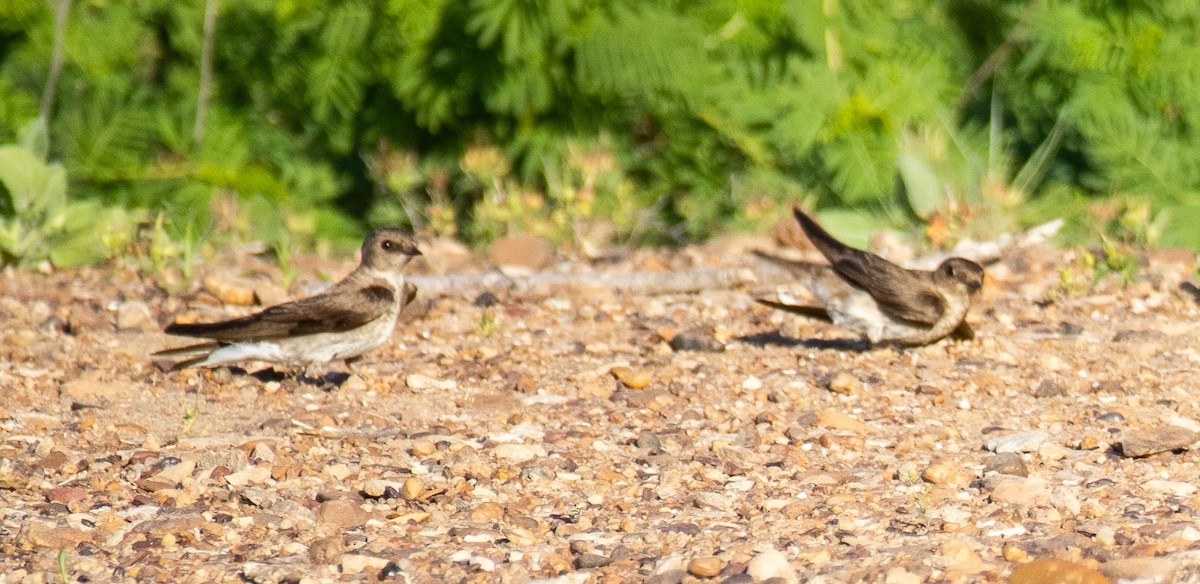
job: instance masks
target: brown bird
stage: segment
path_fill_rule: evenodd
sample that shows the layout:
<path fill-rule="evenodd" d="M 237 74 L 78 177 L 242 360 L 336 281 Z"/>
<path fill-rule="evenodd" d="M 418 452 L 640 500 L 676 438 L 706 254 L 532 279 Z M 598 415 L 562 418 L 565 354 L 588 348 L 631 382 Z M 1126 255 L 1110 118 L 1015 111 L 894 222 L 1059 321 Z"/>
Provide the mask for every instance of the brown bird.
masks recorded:
<path fill-rule="evenodd" d="M 912 346 L 928 344 L 952 334 L 957 338 L 974 338 L 973 330 L 965 320 L 973 295 L 982 287 L 984 272 L 980 265 L 967 259 L 955 257 L 945 260 L 933 271 L 911 270 L 903 268 L 877 255 L 850 247 L 834 238 L 801 210 L 794 208 L 794 216 L 812 243 L 830 262 L 829 266 L 788 260 L 757 251 L 756 255 L 784 268 L 797 277 L 824 306 L 802 306 L 760 299 L 764 305 L 839 325 L 862 335 L 875 344 L 889 342 Z"/>
<path fill-rule="evenodd" d="M 401 309 L 415 298 L 417 288 L 406 282 L 402 270 L 414 257 L 421 255 L 412 236 L 398 229 L 378 229 L 369 234 L 362 245 L 360 265 L 342 280 L 323 293 L 307 298 L 274 306 L 249 316 L 216 323 L 172 324 L 164 328 L 167 334 L 210 339 L 210 342 L 156 352 L 162 356 L 198 356 L 176 363 L 171 370 L 254 360 L 300 366 L 305 373 L 309 367 L 337 359 L 349 360 L 378 347 L 389 339 Z"/>

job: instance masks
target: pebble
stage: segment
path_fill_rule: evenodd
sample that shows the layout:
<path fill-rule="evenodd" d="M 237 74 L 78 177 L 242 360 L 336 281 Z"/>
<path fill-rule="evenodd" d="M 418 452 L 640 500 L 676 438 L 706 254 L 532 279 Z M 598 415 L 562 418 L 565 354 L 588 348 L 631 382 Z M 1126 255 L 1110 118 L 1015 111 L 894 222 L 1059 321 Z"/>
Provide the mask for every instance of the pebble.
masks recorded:
<path fill-rule="evenodd" d="M 896 566 L 888 570 L 884 579 L 884 584 L 919 584 L 923 581 L 919 576 L 908 571 L 904 567 Z"/>
<path fill-rule="evenodd" d="M 720 558 L 713 556 L 704 556 L 693 559 L 689 562 L 687 572 L 697 577 L 708 578 L 714 577 L 720 574 L 721 570 L 724 566 L 724 562 Z"/>
<path fill-rule="evenodd" d="M 1026 477 L 1026 478 L 1006 480 L 996 485 L 992 491 L 990 497 L 993 502 L 1014 504 L 1024 506 L 1030 506 L 1049 502 L 1050 493 L 1045 480 L 1037 477 Z"/>
<path fill-rule="evenodd" d="M 650 432 L 641 432 L 636 440 L 635 444 L 639 449 L 658 450 L 662 449 L 662 443 L 658 436 Z"/>
<path fill-rule="evenodd" d="M 581 570 L 599 568 L 607 566 L 611 564 L 613 560 L 607 556 L 593 553 L 584 553 L 577 556 L 574 561 L 576 568 Z"/>
<path fill-rule="evenodd" d="M 370 515 L 356 501 L 348 499 L 332 499 L 320 503 L 316 512 L 317 520 L 321 523 L 335 528 L 346 529 L 356 527 L 366 522 Z"/>
<path fill-rule="evenodd" d="M 1147 490 L 1165 493 L 1183 497 L 1191 496 L 1197 492 L 1197 485 L 1188 482 L 1153 479 L 1143 483 L 1142 486 Z"/>
<path fill-rule="evenodd" d="M 470 520 L 477 523 L 489 523 L 499 521 L 503 516 L 503 508 L 498 504 L 494 502 L 483 502 L 473 508 L 469 515 Z"/>
<path fill-rule="evenodd" d="M 970 476 L 956 467 L 948 464 L 940 463 L 936 463 L 926 468 L 922 473 L 922 477 L 925 481 L 935 485 L 960 484 L 967 484 L 970 480 Z"/>
<path fill-rule="evenodd" d="M 1061 384 L 1049 379 L 1043 379 L 1033 395 L 1038 398 L 1061 397 L 1066 396 L 1068 392 Z"/>
<path fill-rule="evenodd" d="M 1066 560 L 1056 559 L 1037 559 L 1018 566 L 1014 569 L 1008 584 L 1110 584 L 1109 580 L 1099 572 L 1084 565 Z"/>
<path fill-rule="evenodd" d="M 689 351 L 698 352 L 724 352 L 726 348 L 725 344 L 715 338 L 712 333 L 696 329 L 682 331 L 671 338 L 669 344 L 672 349 L 677 352 Z"/>
<path fill-rule="evenodd" d="M 1178 582 L 1177 575 L 1181 564 L 1176 558 L 1182 554 L 1164 558 L 1129 558 L 1110 560 L 1100 565 L 1098 571 L 1113 582 L 1122 583 L 1159 584 L 1172 584 Z M 1189 566 L 1193 569 L 1200 567 L 1193 558 L 1193 563 Z M 1184 582 L 1194 582 L 1190 579 Z"/>
<path fill-rule="evenodd" d="M 261 467 L 256 466 L 237 472 L 227 474 L 223 477 L 226 483 L 232 486 L 244 486 L 250 484 L 264 482 L 271 478 L 271 469 L 265 466 Z"/>
<path fill-rule="evenodd" d="M 412 455 L 420 457 L 432 455 L 436 450 L 436 445 L 433 440 L 425 438 L 420 438 L 413 442 L 410 450 Z"/>
<path fill-rule="evenodd" d="M 1034 452 L 1050 437 L 1046 431 L 1035 430 L 1012 433 L 988 439 L 985 443 L 987 450 L 997 453 L 1009 453 Z"/>
<path fill-rule="evenodd" d="M 827 388 L 832 392 L 842 394 L 850 394 L 861 393 L 863 389 L 863 384 L 857 377 L 845 372 L 838 372 L 828 381 Z"/>
<path fill-rule="evenodd" d="M 768 550 L 759 553 L 749 562 L 746 573 L 756 581 L 762 581 L 774 578 L 781 578 L 790 583 L 798 581 L 796 575 L 785 556 L 777 550 Z"/>
<path fill-rule="evenodd" d="M 341 571 L 346 574 L 357 574 L 367 571 L 374 572 L 378 572 L 384 569 L 389 563 L 387 559 L 360 554 L 344 554 L 341 560 Z"/>
<path fill-rule="evenodd" d="M 994 455 L 984 467 L 984 474 L 990 473 L 1026 477 L 1029 473 L 1027 468 L 1022 458 L 1019 454 L 1012 452 L 1006 452 Z"/>
<path fill-rule="evenodd" d="M 1149 456 L 1158 453 L 1185 449 L 1200 439 L 1200 434 L 1182 427 L 1171 425 L 1128 431 L 1120 442 L 1122 454 L 1127 457 L 1135 458 Z"/>
<path fill-rule="evenodd" d="M 457 389 L 458 386 L 456 381 L 452 379 L 441 380 L 417 373 L 413 373 L 408 375 L 405 379 L 407 388 L 414 390 L 421 390 L 434 389 L 447 391 Z"/>
<path fill-rule="evenodd" d="M 542 446 L 537 444 L 531 445 L 513 443 L 499 444 L 493 449 L 492 453 L 495 457 L 513 462 L 522 462 L 538 458 L 543 458 L 547 456 L 547 450 Z"/>
<path fill-rule="evenodd" d="M 406 500 L 415 500 L 425 493 L 425 487 L 419 479 L 413 478 L 407 478 L 404 482 L 400 491 L 402 497 Z"/>
<path fill-rule="evenodd" d="M 143 301 L 127 301 L 119 304 L 117 308 L 116 323 L 118 330 L 131 330 L 156 331 L 160 328 L 154 319 L 149 308 Z"/>
<path fill-rule="evenodd" d="M 652 380 L 651 376 L 643 371 L 634 370 L 626 366 L 616 366 L 609 371 L 614 377 L 626 386 L 632 389 L 642 389 L 648 386 Z"/>
<path fill-rule="evenodd" d="M 817 414 L 816 423 L 821 426 L 834 429 L 847 430 L 857 433 L 864 433 L 869 430 L 869 426 L 864 423 L 838 411 L 829 409 L 821 411 Z"/>
<path fill-rule="evenodd" d="M 207 277 L 204 282 L 204 289 L 215 296 L 222 304 L 248 306 L 255 304 L 255 297 L 253 283 L 224 274 L 214 274 Z"/>

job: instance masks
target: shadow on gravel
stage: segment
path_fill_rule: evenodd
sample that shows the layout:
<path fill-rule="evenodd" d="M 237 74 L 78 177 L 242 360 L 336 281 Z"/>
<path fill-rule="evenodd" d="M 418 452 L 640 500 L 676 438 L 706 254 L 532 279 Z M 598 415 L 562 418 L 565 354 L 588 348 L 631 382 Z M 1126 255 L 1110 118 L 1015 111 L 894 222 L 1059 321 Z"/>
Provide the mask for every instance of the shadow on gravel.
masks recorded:
<path fill-rule="evenodd" d="M 300 384 L 318 387 L 339 387 L 350 377 L 349 373 L 336 371 L 328 372 L 315 376 L 311 376 L 300 374 L 293 376 L 270 367 L 250 373 L 238 367 L 229 367 L 230 372 L 235 375 L 249 375 L 264 383 L 272 381 L 281 382 L 292 377 Z"/>
<path fill-rule="evenodd" d="M 867 352 L 871 347 L 870 343 L 862 340 L 842 339 L 796 339 L 782 335 L 777 331 L 735 337 L 737 341 L 760 347 L 772 346 L 797 347 L 818 350 L 831 350 L 857 352 Z"/>

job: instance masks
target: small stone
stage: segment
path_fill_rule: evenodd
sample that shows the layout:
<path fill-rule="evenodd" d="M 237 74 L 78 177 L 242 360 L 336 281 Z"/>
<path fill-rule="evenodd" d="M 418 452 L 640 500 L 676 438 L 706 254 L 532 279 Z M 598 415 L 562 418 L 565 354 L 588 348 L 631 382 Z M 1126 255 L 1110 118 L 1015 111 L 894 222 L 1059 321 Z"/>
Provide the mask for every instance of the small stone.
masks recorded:
<path fill-rule="evenodd" d="M 662 444 L 658 436 L 650 432 L 642 432 L 638 437 L 635 443 L 638 449 L 657 450 L 661 450 Z"/>
<path fill-rule="evenodd" d="M 414 441 L 411 448 L 411 452 L 413 456 L 428 456 L 436 452 L 436 444 L 431 440 L 426 438 L 422 438 Z"/>
<path fill-rule="evenodd" d="M 609 371 L 613 376 L 626 386 L 632 389 L 642 389 L 648 386 L 651 381 L 651 376 L 643 371 L 637 371 L 625 366 L 616 366 Z"/>
<path fill-rule="evenodd" d="M 318 521 L 335 528 L 347 529 L 364 524 L 370 515 L 355 501 L 348 499 L 333 499 L 322 502 L 318 507 L 316 513 Z"/>
<path fill-rule="evenodd" d="M 713 556 L 705 556 L 694 558 L 688 565 L 687 571 L 694 576 L 705 578 L 710 578 L 719 575 L 724 565 L 724 561 L 717 557 Z"/>
<path fill-rule="evenodd" d="M 826 409 L 817 414 L 816 422 L 818 425 L 834 429 L 847 430 L 857 433 L 864 433 L 868 431 L 869 427 L 867 424 L 835 410 Z"/>
<path fill-rule="evenodd" d="M 991 438 L 984 443 L 987 450 L 997 453 L 1007 453 L 1034 452 L 1049 438 L 1049 434 L 1044 431 L 1036 430 L 1031 431 L 1018 432 Z"/>
<path fill-rule="evenodd" d="M 1133 458 L 1148 456 L 1158 453 L 1185 449 L 1200 439 L 1200 434 L 1179 426 L 1171 425 L 1157 427 L 1131 431 L 1125 434 L 1120 442 L 1122 455 Z"/>
<path fill-rule="evenodd" d="M 388 486 L 388 482 L 378 479 L 373 479 L 365 482 L 362 489 L 363 493 L 367 496 L 373 498 L 379 498 L 383 496 L 386 491 Z"/>
<path fill-rule="evenodd" d="M 537 458 L 543 458 L 547 456 L 547 452 L 543 446 L 539 445 L 531 445 L 511 443 L 497 445 L 493 450 L 493 455 L 498 458 L 514 462 L 522 462 Z"/>
<path fill-rule="evenodd" d="M 677 352 L 689 351 L 698 352 L 724 352 L 726 348 L 724 343 L 716 339 L 710 331 L 698 329 L 690 329 L 692 330 L 682 331 L 671 338 L 669 344 L 672 349 Z"/>
<path fill-rule="evenodd" d="M 259 467 L 256 466 L 237 472 L 224 475 L 224 479 L 226 483 L 232 486 L 243 486 L 251 484 L 264 482 L 271 478 L 271 469 L 265 466 Z"/>
<path fill-rule="evenodd" d="M 861 393 L 863 389 L 863 385 L 857 377 L 845 372 L 838 372 L 829 381 L 827 387 L 831 392 L 843 394 L 850 394 Z"/>
<path fill-rule="evenodd" d="M 1025 477 L 1029 475 L 1028 470 L 1023 460 L 1019 454 L 1012 452 L 1006 452 L 995 455 L 991 458 L 985 466 L 984 470 L 984 474 L 993 473 Z"/>
<path fill-rule="evenodd" d="M 1010 584 L 1110 584 L 1108 579 L 1097 571 L 1077 563 L 1059 559 L 1038 559 L 1018 566 L 1014 569 L 1009 580 Z"/>
<path fill-rule="evenodd" d="M 407 478 L 404 482 L 401 489 L 401 495 L 406 500 L 415 500 L 425 493 L 425 488 L 423 484 L 419 479 L 413 478 Z"/>
<path fill-rule="evenodd" d="M 1028 478 L 1005 480 L 996 485 L 990 496 L 991 500 L 998 503 L 1006 503 L 1024 506 L 1030 506 L 1050 502 L 1050 493 L 1045 480 L 1037 477 L 1026 477 Z"/>
<path fill-rule="evenodd" d="M 1028 559 L 1028 554 L 1026 550 L 1019 546 L 1010 542 L 1005 544 L 1002 549 L 1002 554 L 1005 560 L 1012 562 L 1022 562 Z"/>
<path fill-rule="evenodd" d="M 682 584 L 688 576 L 687 571 L 680 569 L 675 569 L 656 573 L 644 580 L 644 584 Z"/>
<path fill-rule="evenodd" d="M 759 377 L 751 375 L 746 378 L 742 383 L 742 389 L 749 391 L 756 391 L 762 388 L 764 384 Z"/>
<path fill-rule="evenodd" d="M 776 550 L 768 550 L 758 554 L 749 562 L 746 573 L 756 581 L 762 581 L 774 578 L 781 578 L 788 582 L 796 582 L 796 576 L 787 559 L 782 553 Z"/>
<path fill-rule="evenodd" d="M 1100 414 L 1096 419 L 1100 422 L 1112 425 L 1117 425 L 1124 424 L 1126 420 L 1125 416 L 1119 412 L 1113 411 Z"/>
<path fill-rule="evenodd" d="M 943 485 L 969 482 L 970 478 L 966 474 L 959 471 L 959 469 L 951 465 L 942 463 L 936 463 L 926 468 L 922 473 L 922 477 L 925 481 L 935 485 Z"/>
<path fill-rule="evenodd" d="M 406 377 L 406 387 L 413 390 L 422 390 L 433 389 L 450 391 L 457 388 L 457 383 L 454 379 L 440 380 L 424 375 L 414 373 Z"/>
<path fill-rule="evenodd" d="M 1038 398 L 1062 397 L 1067 395 L 1067 391 L 1061 384 L 1049 379 L 1043 379 L 1033 395 Z"/>
<path fill-rule="evenodd" d="M 1154 479 L 1143 482 L 1142 485 L 1147 490 L 1169 494 L 1182 497 L 1188 497 L 1194 494 L 1198 489 L 1196 485 L 1188 482 Z"/>
<path fill-rule="evenodd" d="M 253 283 L 222 274 L 213 274 L 206 278 L 204 284 L 204 289 L 215 296 L 222 304 L 247 306 L 254 305 L 255 297 Z"/>
<path fill-rule="evenodd" d="M 342 572 L 346 574 L 356 574 L 367 571 L 374 572 L 378 572 L 388 565 L 388 560 L 381 558 L 359 554 L 346 554 L 342 556 L 341 564 Z"/>
<path fill-rule="evenodd" d="M 606 556 L 593 553 L 584 553 L 577 556 L 574 561 L 576 568 L 580 570 L 591 569 L 604 567 L 609 565 L 614 561 Z"/>
<path fill-rule="evenodd" d="M 138 301 L 127 301 L 119 304 L 117 308 L 117 315 L 116 322 L 118 330 L 141 330 L 148 331 L 153 330 L 157 331 L 159 327 L 157 323 L 154 319 L 149 308 L 144 302 Z"/>
<path fill-rule="evenodd" d="M 340 560 L 340 556 L 344 549 L 343 537 L 339 536 L 329 536 L 313 540 L 309 545 L 308 556 L 311 562 L 317 565 L 324 565 L 336 563 Z"/>
<path fill-rule="evenodd" d="M 43 493 L 47 501 L 66 504 L 75 501 L 83 500 L 87 498 L 89 493 L 86 489 L 75 487 L 57 487 L 45 490 Z"/>
<path fill-rule="evenodd" d="M 196 462 L 192 461 L 182 461 L 175 464 L 168 466 L 153 476 L 154 479 L 169 483 L 173 486 L 182 482 L 192 474 L 196 467 Z"/>
<path fill-rule="evenodd" d="M 498 504 L 494 502 L 484 502 L 472 509 L 469 516 L 470 520 L 477 523 L 489 523 L 499 521 L 503 515 L 503 508 Z"/>

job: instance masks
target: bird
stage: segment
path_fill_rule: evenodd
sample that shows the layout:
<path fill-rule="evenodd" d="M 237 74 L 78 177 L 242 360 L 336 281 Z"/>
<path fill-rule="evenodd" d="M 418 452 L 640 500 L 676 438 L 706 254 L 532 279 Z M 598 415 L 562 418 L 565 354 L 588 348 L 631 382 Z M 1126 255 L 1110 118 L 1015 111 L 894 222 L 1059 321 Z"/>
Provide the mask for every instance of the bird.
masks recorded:
<path fill-rule="evenodd" d="M 764 299 L 756 299 L 763 305 L 838 325 L 862 335 L 874 345 L 889 343 L 905 346 L 918 346 L 932 343 L 949 336 L 960 339 L 974 339 L 974 331 L 965 319 L 973 297 L 982 287 L 985 272 L 979 264 L 961 257 L 946 258 L 934 271 L 905 269 L 877 255 L 851 247 L 833 237 L 801 209 L 795 208 L 792 213 L 810 241 L 829 260 L 829 265 L 792 261 L 756 250 L 754 255 L 782 267 L 797 278 L 824 306 L 796 305 Z"/>
<path fill-rule="evenodd" d="M 190 357 L 173 365 L 172 371 L 195 366 L 209 366 L 246 361 L 261 361 L 301 367 L 300 378 L 306 378 L 309 368 L 339 359 L 349 361 L 380 346 L 390 338 L 399 314 L 416 297 L 417 287 L 405 280 L 403 269 L 415 257 L 422 255 L 413 236 L 399 229 L 384 228 L 371 231 L 362 243 L 360 264 L 349 274 L 323 293 L 296 301 L 276 305 L 244 317 L 213 323 L 173 323 L 163 329 L 166 334 L 208 339 L 203 343 L 155 352 L 155 356 Z"/>

